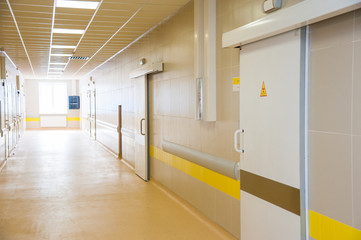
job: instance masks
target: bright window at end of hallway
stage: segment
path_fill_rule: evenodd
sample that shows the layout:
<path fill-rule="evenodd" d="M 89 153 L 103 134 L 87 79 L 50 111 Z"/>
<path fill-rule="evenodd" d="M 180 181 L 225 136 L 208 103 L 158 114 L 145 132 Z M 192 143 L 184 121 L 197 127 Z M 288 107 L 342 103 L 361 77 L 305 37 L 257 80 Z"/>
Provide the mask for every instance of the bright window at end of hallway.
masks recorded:
<path fill-rule="evenodd" d="M 65 82 L 39 82 L 39 113 L 42 114 L 66 114 L 67 112 L 68 95 L 67 92 L 67 83 Z"/>

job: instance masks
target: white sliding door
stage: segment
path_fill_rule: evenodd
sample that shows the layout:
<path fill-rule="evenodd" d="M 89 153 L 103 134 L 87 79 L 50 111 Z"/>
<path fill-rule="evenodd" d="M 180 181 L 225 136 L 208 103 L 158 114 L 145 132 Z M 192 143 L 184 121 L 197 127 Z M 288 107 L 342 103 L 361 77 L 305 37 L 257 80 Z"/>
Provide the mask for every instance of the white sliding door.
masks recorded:
<path fill-rule="evenodd" d="M 244 129 L 242 146 L 245 152 L 241 154 L 241 240 L 294 240 L 301 239 L 300 180 L 300 133 L 302 126 L 300 106 L 304 105 L 301 95 L 301 51 L 302 39 L 300 29 L 272 37 L 242 47 L 240 54 L 240 127 Z"/>

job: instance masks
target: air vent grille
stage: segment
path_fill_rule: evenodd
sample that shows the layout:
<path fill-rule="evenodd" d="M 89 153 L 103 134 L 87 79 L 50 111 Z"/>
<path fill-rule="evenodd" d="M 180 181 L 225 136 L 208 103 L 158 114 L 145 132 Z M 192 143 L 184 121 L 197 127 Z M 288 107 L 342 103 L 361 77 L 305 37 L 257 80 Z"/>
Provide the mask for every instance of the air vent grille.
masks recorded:
<path fill-rule="evenodd" d="M 68 58 L 70 59 L 68 60 L 87 60 L 90 58 L 88 57 L 76 56 L 72 56 Z"/>

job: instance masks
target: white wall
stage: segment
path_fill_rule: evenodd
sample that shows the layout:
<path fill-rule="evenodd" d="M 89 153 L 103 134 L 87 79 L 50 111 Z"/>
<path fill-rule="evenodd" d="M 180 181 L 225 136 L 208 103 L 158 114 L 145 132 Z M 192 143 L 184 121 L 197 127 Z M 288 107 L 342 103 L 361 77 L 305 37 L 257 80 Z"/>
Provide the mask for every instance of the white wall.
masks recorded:
<path fill-rule="evenodd" d="M 42 79 L 44 80 L 32 79 L 26 79 L 24 89 L 25 87 L 25 93 L 27 101 L 26 102 L 26 111 L 27 121 L 26 128 L 40 128 L 40 120 L 37 118 L 40 118 L 39 109 L 39 82 L 66 82 L 68 89 L 68 96 L 75 95 L 79 95 L 79 84 L 78 80 L 50 80 Z M 78 120 L 74 121 L 74 119 L 71 121 L 68 119 L 67 124 L 67 128 L 80 128 L 80 121 Z M 79 118 L 79 114 L 80 110 L 69 110 L 68 108 L 68 112 L 66 115 L 67 118 L 75 118 Z"/>

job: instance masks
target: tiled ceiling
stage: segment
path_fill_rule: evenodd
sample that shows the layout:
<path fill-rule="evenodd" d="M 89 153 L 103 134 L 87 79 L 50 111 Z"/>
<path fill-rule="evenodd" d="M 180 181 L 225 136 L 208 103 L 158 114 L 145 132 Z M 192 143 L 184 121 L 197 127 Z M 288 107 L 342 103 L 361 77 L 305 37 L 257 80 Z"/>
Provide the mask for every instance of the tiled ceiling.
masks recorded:
<path fill-rule="evenodd" d="M 84 2 L 99 2 L 98 7 L 94 9 L 56 7 L 56 0 L 0 0 L 0 46 L 17 66 L 25 78 L 78 78 L 84 75 L 110 58 L 126 47 L 153 27 L 185 5 L 190 0 L 88 0 Z M 84 34 L 55 33 L 52 29 L 66 29 L 85 30 Z M 74 56 L 89 57 L 88 60 L 69 60 L 69 55 Z M 51 45 L 76 46 L 76 48 L 51 48 Z M 57 56 L 52 54 L 66 54 L 66 56 Z M 48 64 L 50 63 L 63 63 L 61 64 Z"/>

